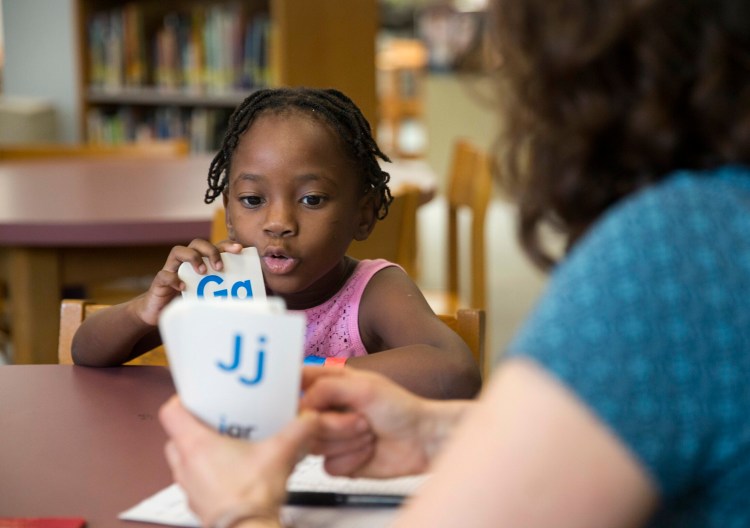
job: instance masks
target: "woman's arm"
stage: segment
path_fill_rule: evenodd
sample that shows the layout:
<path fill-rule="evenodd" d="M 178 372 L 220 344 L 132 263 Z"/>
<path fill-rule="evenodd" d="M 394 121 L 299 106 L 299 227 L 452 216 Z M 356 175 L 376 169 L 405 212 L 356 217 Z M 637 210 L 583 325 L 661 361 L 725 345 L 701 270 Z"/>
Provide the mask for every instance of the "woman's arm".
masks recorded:
<path fill-rule="evenodd" d="M 419 395 L 432 398 L 470 398 L 476 395 L 481 385 L 481 378 L 478 366 L 465 342 L 436 316 L 413 281 L 401 270 L 395 267 L 388 267 L 375 274 L 365 289 L 360 305 L 359 326 L 362 339 L 370 354 L 364 357 L 351 358 L 346 362 L 348 366 L 380 372 Z"/>
<path fill-rule="evenodd" d="M 279 508 L 285 494 L 284 483 L 301 451 L 315 437 L 328 436 L 325 409 L 347 408 L 353 433 L 369 428 L 373 443 L 381 449 L 370 452 L 369 467 L 350 468 L 350 474 L 387 476 L 385 469 L 407 464 L 441 447 L 443 439 L 449 439 L 431 467 L 432 476 L 396 520 L 396 526 L 473 526 L 612 528 L 638 526 L 645 522 L 658 501 L 656 487 L 630 452 L 574 395 L 530 361 L 514 359 L 501 368 L 479 403 L 459 403 L 428 401 L 409 394 L 381 377 L 358 371 L 305 372 L 306 406 L 321 409 L 322 415 L 304 414 L 277 435 L 263 442 L 249 443 L 223 437 L 199 423 L 174 398 L 159 413 L 170 440 L 165 452 L 175 478 L 187 491 L 191 506 L 208 526 L 226 514 L 246 521 L 248 526 L 276 526 Z M 343 438 L 334 433 L 329 448 Z"/>
<path fill-rule="evenodd" d="M 500 368 L 480 402 L 470 411 L 433 465 L 433 474 L 415 500 L 409 504 L 394 526 L 404 527 L 507 526 L 574 528 L 622 527 L 639 526 L 645 522 L 657 503 L 657 490 L 644 469 L 627 448 L 566 388 L 528 360 L 512 360 Z"/>
<path fill-rule="evenodd" d="M 279 511 L 286 495 L 286 481 L 296 462 L 309 448 L 316 445 L 328 456 L 326 469 L 330 470 L 328 463 L 333 459 L 337 474 L 360 474 L 364 476 L 392 476 L 423 471 L 472 402 L 448 402 L 428 400 L 414 396 L 384 377 L 354 369 L 305 368 L 303 379 L 304 398 L 302 407 L 309 409 L 321 408 L 322 413 L 305 411 L 273 437 L 262 441 L 246 442 L 219 435 L 188 412 L 175 396 L 160 408 L 159 418 L 169 438 L 164 450 L 174 478 L 186 492 L 191 508 L 207 526 L 279 527 Z M 347 465 L 331 454 L 330 447 L 340 455 L 342 446 L 361 446 L 360 437 L 375 446 L 363 464 Z"/>
<path fill-rule="evenodd" d="M 330 474 L 376 478 L 418 474 L 428 470 L 433 459 L 464 415 L 474 402 L 465 400 L 439 401 L 416 396 L 384 376 L 357 369 L 325 369 L 309 367 L 303 370 L 303 395 L 300 407 L 320 412 L 320 417 L 316 440 L 311 446 L 314 453 L 325 455 L 325 468 Z"/>

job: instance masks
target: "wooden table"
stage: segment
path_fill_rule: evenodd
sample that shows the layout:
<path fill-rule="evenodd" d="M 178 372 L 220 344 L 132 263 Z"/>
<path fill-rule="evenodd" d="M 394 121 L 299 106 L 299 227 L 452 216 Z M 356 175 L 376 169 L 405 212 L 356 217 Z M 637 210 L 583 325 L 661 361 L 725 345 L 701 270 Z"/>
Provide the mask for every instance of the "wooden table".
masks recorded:
<path fill-rule="evenodd" d="M 186 243 L 197 237 L 208 238 L 213 207 L 203 204 L 209 158 L 204 156 L 167 159 L 76 159 L 8 162 L 0 164 L 0 243 L 9 293 L 14 363 L 55 363 L 59 323 L 59 309 L 63 285 L 84 284 L 130 276 L 152 274 L 161 267 L 172 246 Z"/>
<path fill-rule="evenodd" d="M 56 365 L 12 365 L 0 367 L 0 512 L 3 517 L 45 517 L 58 516 L 85 517 L 89 528 L 135 525 L 117 520 L 116 515 L 171 483 L 171 475 L 163 455 L 163 448 L 166 438 L 157 416 L 159 406 L 175 392 L 169 372 L 165 367 L 126 367 L 103 369 Z"/>
<path fill-rule="evenodd" d="M 208 238 L 213 210 L 218 206 L 203 203 L 210 156 L 190 156 L 171 159 L 69 159 L 5 162 L 0 164 L 0 260 L 9 291 L 13 352 L 13 363 L 55 363 L 61 293 L 64 285 L 90 284 L 125 277 L 152 275 L 161 268 L 172 246 L 188 243 L 196 237 Z M 425 201 L 432 197 L 435 187 L 434 174 L 425 162 L 406 161 L 384 165 L 391 174 L 393 194 L 397 194 L 407 185 L 418 185 Z"/>
<path fill-rule="evenodd" d="M 172 483 L 172 477 L 162 452 L 166 437 L 158 420 L 158 409 L 175 391 L 169 371 L 164 367 L 130 366 L 102 369 L 63 365 L 0 365 L 0 517 L 83 517 L 90 528 L 161 526 L 147 523 L 136 524 L 118 520 L 117 515 Z M 315 508 L 294 507 L 288 514 L 299 528 L 341 528 L 355 526 L 362 528 L 381 528 L 389 524 L 396 513 L 395 509 Z"/>

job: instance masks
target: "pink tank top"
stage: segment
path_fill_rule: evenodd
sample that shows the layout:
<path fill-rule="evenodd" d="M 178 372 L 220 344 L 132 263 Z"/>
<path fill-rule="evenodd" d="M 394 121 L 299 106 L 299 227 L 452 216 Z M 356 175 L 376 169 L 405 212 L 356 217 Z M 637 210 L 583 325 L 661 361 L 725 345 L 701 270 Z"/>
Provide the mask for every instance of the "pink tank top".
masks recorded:
<path fill-rule="evenodd" d="M 360 261 L 352 274 L 338 293 L 322 304 L 302 311 L 307 319 L 307 326 L 305 344 L 305 356 L 330 357 L 352 357 L 368 355 L 360 335 L 358 321 L 360 303 L 364 290 L 371 279 L 379 270 L 392 266 L 399 267 L 398 265 L 382 259 Z"/>

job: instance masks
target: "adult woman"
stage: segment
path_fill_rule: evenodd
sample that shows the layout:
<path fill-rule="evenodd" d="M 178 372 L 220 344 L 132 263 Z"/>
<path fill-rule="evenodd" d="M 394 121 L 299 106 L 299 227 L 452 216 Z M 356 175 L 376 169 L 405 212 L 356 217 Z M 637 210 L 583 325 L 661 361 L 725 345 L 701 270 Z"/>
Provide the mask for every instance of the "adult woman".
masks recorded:
<path fill-rule="evenodd" d="M 503 64 L 501 86 L 505 124 L 505 181 L 520 203 L 520 241 L 535 261 L 549 267 L 553 262 L 541 243 L 540 228 L 549 224 L 568 239 L 568 252 L 555 267 L 547 292 L 520 332 L 479 402 L 436 404 L 399 392 L 381 379 L 349 372 L 309 374 L 304 405 L 321 410 L 345 406 L 359 413 L 319 415 L 315 449 L 328 455 L 327 469 L 337 473 L 382 476 L 429 467 L 434 476 L 398 519 L 397 526 L 632 526 L 646 523 L 681 526 L 749 526 L 750 512 L 744 503 L 750 478 L 750 428 L 744 415 L 750 396 L 744 380 L 750 373 L 750 236 L 750 18 L 746 2 L 725 0 L 559 0 L 496 0 L 492 14 Z M 171 462 L 199 481 L 184 453 L 200 455 L 201 450 L 183 449 L 193 427 L 176 402 L 163 411 L 164 423 L 180 447 L 170 444 Z M 447 445 L 441 446 L 447 430 L 458 424 Z"/>

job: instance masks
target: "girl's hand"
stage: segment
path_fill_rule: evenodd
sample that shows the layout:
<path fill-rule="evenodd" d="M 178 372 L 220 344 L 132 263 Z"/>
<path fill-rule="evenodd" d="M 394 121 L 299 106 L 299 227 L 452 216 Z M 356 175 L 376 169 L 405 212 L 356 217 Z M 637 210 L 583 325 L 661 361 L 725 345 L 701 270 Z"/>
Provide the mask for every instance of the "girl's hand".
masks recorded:
<path fill-rule="evenodd" d="M 393 477 L 420 473 L 427 470 L 433 457 L 467 405 L 467 402 L 438 402 L 417 397 L 384 377 L 370 372 L 350 368 L 334 369 L 308 367 L 303 370 L 303 388 L 302 407 L 320 412 L 320 426 L 312 449 L 314 453 L 325 455 L 325 470 L 331 474 L 374 478 Z"/>
<path fill-rule="evenodd" d="M 215 245 L 203 239 L 195 239 L 187 246 L 177 246 L 173 247 L 162 269 L 155 276 L 147 292 L 135 300 L 134 308 L 138 317 L 145 323 L 153 326 L 157 325 L 161 311 L 184 289 L 185 285 L 179 278 L 177 272 L 180 266 L 184 261 L 190 263 L 195 271 L 201 275 L 210 271 L 203 260 L 204 256 L 208 258 L 210 268 L 214 271 L 222 271 L 223 265 L 220 254 L 222 252 L 239 253 L 242 249 L 241 244 L 229 241 L 223 241 Z"/>
<path fill-rule="evenodd" d="M 226 521 L 228 517 L 253 520 L 252 526 L 279 526 L 279 513 L 286 496 L 286 482 L 295 464 L 306 453 L 306 446 L 317 427 L 317 416 L 313 413 L 302 414 L 280 432 L 264 441 L 248 442 L 223 436 L 201 423 L 185 409 L 175 395 L 161 408 L 159 416 L 169 438 L 164 450 L 175 480 L 186 492 L 191 510 L 200 518 L 204 526 L 215 526 L 218 520 Z"/>

